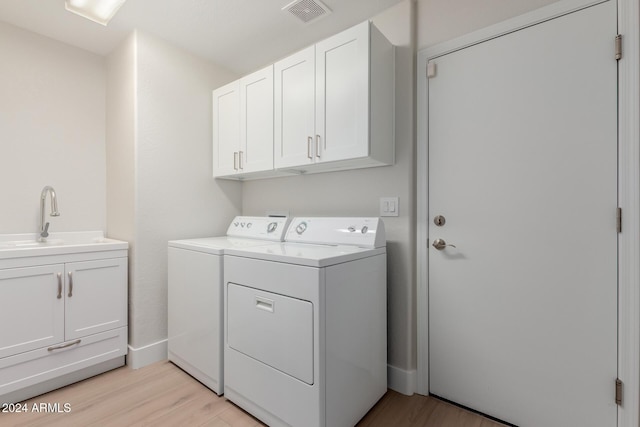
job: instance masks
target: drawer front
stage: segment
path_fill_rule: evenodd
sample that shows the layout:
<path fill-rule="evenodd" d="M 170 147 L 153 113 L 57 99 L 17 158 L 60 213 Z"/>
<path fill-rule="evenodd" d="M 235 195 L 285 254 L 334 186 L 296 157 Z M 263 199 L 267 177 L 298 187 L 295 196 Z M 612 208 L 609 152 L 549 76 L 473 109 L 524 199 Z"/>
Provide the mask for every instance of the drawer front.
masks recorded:
<path fill-rule="evenodd" d="M 313 384 L 313 306 L 311 302 L 255 289 L 229 282 L 227 290 L 227 339 L 229 347 L 306 383 Z"/>
<path fill-rule="evenodd" d="M 79 340 L 73 340 L 28 352 L 0 359 L 0 396 L 45 381 L 127 354 L 127 327 L 118 329 L 85 337 Z"/>

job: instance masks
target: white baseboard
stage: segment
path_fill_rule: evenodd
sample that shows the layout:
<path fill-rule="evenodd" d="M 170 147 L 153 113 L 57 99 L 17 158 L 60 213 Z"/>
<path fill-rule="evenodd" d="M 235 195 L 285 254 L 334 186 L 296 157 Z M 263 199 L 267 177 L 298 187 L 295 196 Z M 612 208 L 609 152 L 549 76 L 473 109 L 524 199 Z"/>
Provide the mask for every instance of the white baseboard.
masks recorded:
<path fill-rule="evenodd" d="M 156 362 L 167 360 L 168 354 L 168 340 L 166 339 L 149 345 L 138 348 L 135 348 L 130 345 L 128 347 L 128 352 L 126 360 L 128 366 L 134 369 L 138 369 Z"/>
<path fill-rule="evenodd" d="M 168 355 L 167 340 L 163 340 L 140 348 L 135 348 L 130 345 L 128 346 L 127 365 L 133 369 L 138 369 L 156 362 L 167 360 Z M 407 371 L 388 364 L 387 371 L 387 376 L 388 388 L 406 395 L 411 395 L 415 393 L 416 387 L 416 378 L 417 374 L 416 370 Z"/>
<path fill-rule="evenodd" d="M 413 370 L 407 371 L 388 364 L 387 375 L 388 388 L 398 392 L 409 396 L 414 394 L 416 390 L 416 385 L 417 371 Z"/>

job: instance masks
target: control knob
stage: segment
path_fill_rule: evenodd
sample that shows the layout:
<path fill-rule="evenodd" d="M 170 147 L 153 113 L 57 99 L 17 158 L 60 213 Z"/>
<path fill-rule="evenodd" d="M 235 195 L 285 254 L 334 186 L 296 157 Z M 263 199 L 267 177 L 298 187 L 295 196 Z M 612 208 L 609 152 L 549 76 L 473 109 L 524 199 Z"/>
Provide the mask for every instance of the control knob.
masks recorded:
<path fill-rule="evenodd" d="M 299 223 L 295 230 L 299 235 L 303 234 L 307 228 L 307 224 L 306 222 L 303 222 Z"/>

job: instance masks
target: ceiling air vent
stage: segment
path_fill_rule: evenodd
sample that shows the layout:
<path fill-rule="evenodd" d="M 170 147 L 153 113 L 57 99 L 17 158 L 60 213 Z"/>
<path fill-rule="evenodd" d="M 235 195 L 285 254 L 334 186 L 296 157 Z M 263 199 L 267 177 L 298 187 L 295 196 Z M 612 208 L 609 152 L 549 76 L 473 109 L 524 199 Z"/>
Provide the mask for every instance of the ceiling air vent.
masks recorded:
<path fill-rule="evenodd" d="M 296 0 L 282 8 L 283 11 L 287 11 L 305 23 L 309 23 L 318 19 L 331 13 L 331 11 L 328 7 L 318 0 Z"/>

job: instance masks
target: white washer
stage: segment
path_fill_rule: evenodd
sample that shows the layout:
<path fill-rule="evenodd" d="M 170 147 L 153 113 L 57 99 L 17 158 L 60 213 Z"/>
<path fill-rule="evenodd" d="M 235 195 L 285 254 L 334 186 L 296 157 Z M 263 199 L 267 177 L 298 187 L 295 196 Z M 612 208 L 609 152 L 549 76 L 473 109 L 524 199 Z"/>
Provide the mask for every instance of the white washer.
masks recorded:
<path fill-rule="evenodd" d="M 168 359 L 218 394 L 223 393 L 223 291 L 222 287 L 223 271 L 223 256 L 226 249 L 233 248 L 244 248 L 282 241 L 289 221 L 285 218 L 257 217 L 238 216 L 230 223 L 226 236 L 170 241 L 168 243 Z"/>
<path fill-rule="evenodd" d="M 338 427 L 355 425 L 387 391 L 386 276 L 386 247 L 384 226 L 380 218 L 294 218 L 289 227 L 284 243 L 226 251 L 224 263 L 225 333 L 224 354 L 225 396 L 270 426 Z"/>

